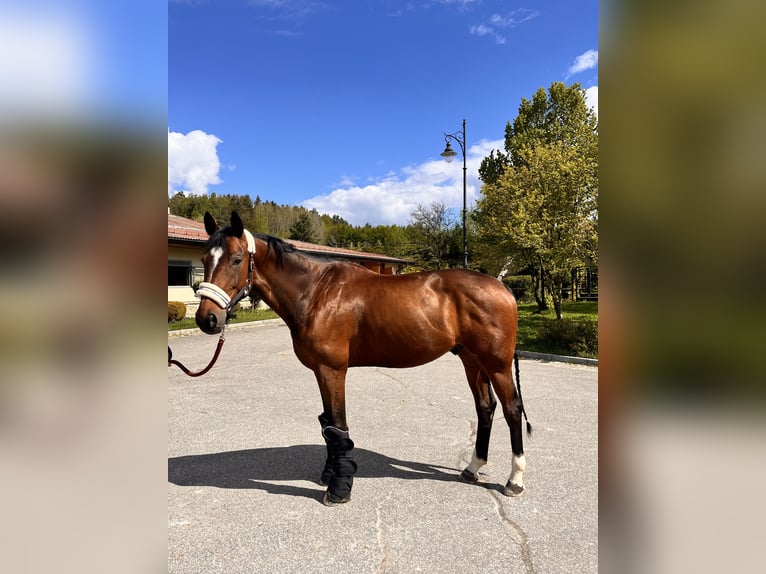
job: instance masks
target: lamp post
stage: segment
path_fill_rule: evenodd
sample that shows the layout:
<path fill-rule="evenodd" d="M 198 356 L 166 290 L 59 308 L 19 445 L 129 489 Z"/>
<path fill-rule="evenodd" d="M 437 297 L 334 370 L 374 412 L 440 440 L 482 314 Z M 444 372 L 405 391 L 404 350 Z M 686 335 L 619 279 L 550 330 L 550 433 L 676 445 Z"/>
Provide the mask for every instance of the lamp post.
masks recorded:
<path fill-rule="evenodd" d="M 467 171 L 466 162 L 466 152 L 465 148 L 466 138 L 466 120 L 463 118 L 462 126 L 462 130 L 451 134 L 444 133 L 446 145 L 444 151 L 440 154 L 447 162 L 451 162 L 457 154 L 452 148 L 449 140 L 452 139 L 456 141 L 460 147 L 463 157 L 463 199 L 462 220 L 463 242 L 463 269 L 467 268 L 468 257 L 467 246 L 466 217 L 467 212 L 466 205 L 466 175 Z"/>

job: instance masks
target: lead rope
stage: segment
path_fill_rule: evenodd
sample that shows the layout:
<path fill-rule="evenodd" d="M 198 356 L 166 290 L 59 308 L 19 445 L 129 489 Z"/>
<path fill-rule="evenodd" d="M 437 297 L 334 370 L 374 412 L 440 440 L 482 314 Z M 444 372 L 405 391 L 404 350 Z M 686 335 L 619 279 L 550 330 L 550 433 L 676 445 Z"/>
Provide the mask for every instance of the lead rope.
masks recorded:
<path fill-rule="evenodd" d="M 251 288 L 251 283 L 254 266 L 254 261 L 252 256 L 252 252 L 249 252 L 248 275 L 245 285 L 232 300 L 228 302 L 224 309 L 226 312 L 226 319 L 221 332 L 215 352 L 209 364 L 203 370 L 196 372 L 192 372 L 179 361 L 172 359 L 172 350 L 168 345 L 168 366 L 175 365 L 179 367 L 184 373 L 191 377 L 197 377 L 203 375 L 209 371 L 215 363 L 219 356 L 225 339 L 224 335 L 226 326 L 231 319 L 237 316 L 233 311 L 234 307 L 248 294 Z M 208 295 L 208 297 L 217 302 L 217 299 Z"/>
<path fill-rule="evenodd" d="M 179 367 L 184 373 L 191 377 L 198 377 L 208 372 L 213 366 L 219 357 L 225 338 L 224 336 L 226 324 L 224 324 L 213 356 L 209 364 L 203 369 L 196 372 L 192 372 L 179 361 L 172 358 L 172 350 L 168 345 L 168 366 L 175 365 Z"/>

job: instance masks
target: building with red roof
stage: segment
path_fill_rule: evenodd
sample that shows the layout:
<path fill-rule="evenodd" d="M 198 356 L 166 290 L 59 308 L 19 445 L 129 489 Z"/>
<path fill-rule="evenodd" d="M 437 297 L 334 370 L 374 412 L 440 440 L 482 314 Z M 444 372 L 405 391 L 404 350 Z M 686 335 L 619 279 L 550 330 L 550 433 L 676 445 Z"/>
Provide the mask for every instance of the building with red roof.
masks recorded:
<path fill-rule="evenodd" d="M 195 283 L 203 281 L 204 272 L 201 261 L 204 245 L 208 238 L 204 223 L 168 213 L 168 301 L 181 301 L 187 304 L 187 314 L 192 314 L 199 302 L 192 287 Z M 350 261 L 382 274 L 400 274 L 404 267 L 413 262 L 389 256 L 286 239 L 284 240 L 300 251 L 312 255 L 319 255 L 340 260 Z"/>

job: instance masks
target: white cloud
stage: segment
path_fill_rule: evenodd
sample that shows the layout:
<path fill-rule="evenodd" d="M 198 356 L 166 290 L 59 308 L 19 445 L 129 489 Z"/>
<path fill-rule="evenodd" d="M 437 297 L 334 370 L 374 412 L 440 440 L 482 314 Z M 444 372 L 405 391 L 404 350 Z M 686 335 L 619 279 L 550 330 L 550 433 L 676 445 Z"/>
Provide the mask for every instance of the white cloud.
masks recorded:
<path fill-rule="evenodd" d="M 33 8 L 15 11 L 5 6 L 0 11 L 0 114 L 12 117 L 21 114 L 52 116 L 63 113 L 67 114 L 87 109 L 87 96 L 94 84 L 96 66 L 93 34 L 87 23 L 76 15 L 69 15 L 59 12 L 44 13 Z"/>
<path fill-rule="evenodd" d="M 573 64 L 568 69 L 568 77 L 596 67 L 598 63 L 598 50 L 589 50 L 584 53 L 576 57 Z"/>
<path fill-rule="evenodd" d="M 490 27 L 480 24 L 478 25 L 475 25 L 470 27 L 470 33 L 475 35 L 482 36 L 493 34 L 494 30 Z"/>
<path fill-rule="evenodd" d="M 353 177 L 348 176 L 344 175 L 343 177 L 342 175 L 340 181 L 335 185 L 337 185 L 341 187 L 350 187 L 355 185 L 355 181 Z"/>
<path fill-rule="evenodd" d="M 470 8 L 475 4 L 480 3 L 481 0 L 437 0 L 439 4 L 449 5 L 453 5 L 457 6 L 461 10 L 466 10 Z"/>
<path fill-rule="evenodd" d="M 489 35 L 494 37 L 496 43 L 501 45 L 506 43 L 505 37 L 498 33 L 493 27 L 487 26 L 483 24 L 480 24 L 469 27 L 469 32 L 474 35 L 483 36 Z"/>
<path fill-rule="evenodd" d="M 307 17 L 315 13 L 325 12 L 333 9 L 330 4 L 322 0 L 248 0 L 247 4 L 263 9 L 269 9 L 274 17 L 295 21 L 302 21 Z"/>
<path fill-rule="evenodd" d="M 539 11 L 524 8 L 520 8 L 510 12 L 506 15 L 494 14 L 491 16 L 490 21 L 494 26 L 505 28 L 512 28 L 535 18 L 539 15 Z"/>
<path fill-rule="evenodd" d="M 324 213 L 339 215 L 353 225 L 407 224 L 411 214 L 419 204 L 427 206 L 434 202 L 440 202 L 458 211 L 462 210 L 462 156 L 460 155 L 450 164 L 441 159 L 427 161 L 423 163 L 403 168 L 399 174 L 389 174 L 384 178 L 365 186 L 359 185 L 340 187 L 328 194 L 314 197 L 303 202 L 303 206 Z M 467 178 L 466 193 L 468 208 L 472 207 L 479 194 L 481 183 L 478 177 L 478 169 L 482 160 L 494 149 L 503 149 L 504 140 L 481 142 L 469 147 L 467 159 Z"/>
<path fill-rule="evenodd" d="M 223 141 L 217 137 L 200 130 L 194 130 L 184 134 L 168 130 L 168 194 L 171 195 L 179 191 L 195 195 L 202 195 L 208 193 L 208 186 L 221 183 L 219 172 L 221 165 L 217 153 L 217 145 Z"/>
<path fill-rule="evenodd" d="M 504 15 L 500 14 L 492 14 L 487 24 L 482 24 L 474 25 L 469 28 L 469 32 L 474 35 L 483 36 L 490 36 L 494 38 L 496 43 L 501 45 L 506 43 L 506 38 L 497 29 L 511 29 L 523 23 L 530 21 L 538 16 L 539 12 L 534 10 L 523 8 L 519 8 Z"/>
<path fill-rule="evenodd" d="M 589 107 L 593 109 L 597 117 L 598 115 L 598 86 L 593 86 L 586 89 L 585 94 L 586 103 Z"/>

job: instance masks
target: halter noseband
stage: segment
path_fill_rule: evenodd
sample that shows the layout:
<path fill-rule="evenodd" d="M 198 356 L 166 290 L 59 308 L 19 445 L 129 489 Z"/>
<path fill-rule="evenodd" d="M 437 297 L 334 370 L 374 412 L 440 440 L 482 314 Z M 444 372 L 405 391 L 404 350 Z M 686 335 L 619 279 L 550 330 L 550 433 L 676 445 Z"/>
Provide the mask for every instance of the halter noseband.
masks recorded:
<path fill-rule="evenodd" d="M 226 311 L 226 322 L 236 315 L 231 311 L 249 292 L 251 288 L 251 283 L 254 267 L 254 261 L 253 256 L 256 250 L 254 237 L 248 230 L 244 230 L 244 234 L 247 242 L 248 252 L 248 275 L 244 286 L 232 299 L 221 287 L 209 282 L 201 282 L 196 293 L 201 297 L 205 297 L 211 300 Z"/>

